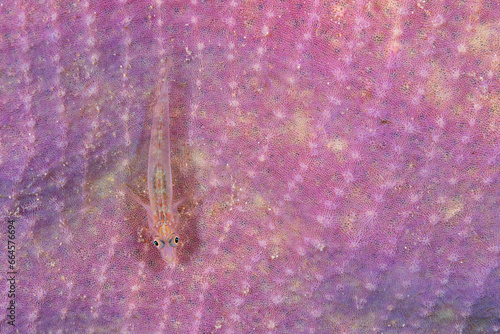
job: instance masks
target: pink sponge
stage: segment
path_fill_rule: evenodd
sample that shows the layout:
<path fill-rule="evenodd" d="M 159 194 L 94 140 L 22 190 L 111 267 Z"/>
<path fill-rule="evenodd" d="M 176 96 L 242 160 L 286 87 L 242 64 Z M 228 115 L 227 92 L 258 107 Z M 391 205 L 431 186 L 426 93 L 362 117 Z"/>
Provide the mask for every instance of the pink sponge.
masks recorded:
<path fill-rule="evenodd" d="M 0 333 L 348 333 L 423 333 L 494 332 L 500 330 L 499 264 L 500 248 L 500 106 L 498 22 L 500 7 L 494 0 L 480 4 L 414 1 L 119 1 L 56 1 L 34 2 L 4 1 L 0 11 L 0 209 L 4 222 L 16 220 L 16 298 L 8 297 L 8 282 L 1 291 Z M 186 199 L 180 207 L 176 266 L 165 263 L 153 244 L 146 211 L 124 194 L 127 187 L 147 203 L 147 169 L 154 91 L 168 56 L 173 60 L 169 101 L 173 202 Z M 7 271 L 7 229 L 2 230 L 1 270 Z M 6 309 L 13 298 L 16 305 L 15 327 L 9 324 Z"/>

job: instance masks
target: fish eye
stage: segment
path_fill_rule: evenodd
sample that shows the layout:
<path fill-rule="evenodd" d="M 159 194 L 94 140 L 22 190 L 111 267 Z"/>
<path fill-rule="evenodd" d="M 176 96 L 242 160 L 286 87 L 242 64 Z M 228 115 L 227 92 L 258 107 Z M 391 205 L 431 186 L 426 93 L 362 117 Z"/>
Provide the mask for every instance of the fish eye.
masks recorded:
<path fill-rule="evenodd" d="M 169 242 L 170 246 L 172 247 L 176 247 L 178 245 L 179 241 L 179 240 L 178 236 L 175 236 L 171 238 Z"/>
<path fill-rule="evenodd" d="M 163 240 L 156 238 L 155 238 L 153 242 L 153 243 L 158 249 L 162 249 L 165 245 L 165 242 Z"/>

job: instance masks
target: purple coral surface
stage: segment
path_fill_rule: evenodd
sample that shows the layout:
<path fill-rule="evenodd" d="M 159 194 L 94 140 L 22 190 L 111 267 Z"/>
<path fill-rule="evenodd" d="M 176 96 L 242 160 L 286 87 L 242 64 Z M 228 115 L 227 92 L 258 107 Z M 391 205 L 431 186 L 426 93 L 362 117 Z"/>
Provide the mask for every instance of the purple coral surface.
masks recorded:
<path fill-rule="evenodd" d="M 12 327 L 5 311 L 0 312 L 1 333 L 492 333 L 500 331 L 500 81 L 500 4 L 494 1 L 207 1 L 6 1 L 0 5 L 0 208 L 3 221 L 16 220 L 16 323 Z M 170 97 L 172 163 L 175 199 L 186 199 L 179 211 L 181 244 L 176 267 L 167 266 L 151 243 L 145 211 L 123 192 L 126 186 L 147 199 L 146 174 L 154 88 L 168 56 L 173 62 Z M 7 272 L 7 230 L 2 226 L 0 272 Z M 3 311 L 10 301 L 7 282 L 0 292 Z"/>

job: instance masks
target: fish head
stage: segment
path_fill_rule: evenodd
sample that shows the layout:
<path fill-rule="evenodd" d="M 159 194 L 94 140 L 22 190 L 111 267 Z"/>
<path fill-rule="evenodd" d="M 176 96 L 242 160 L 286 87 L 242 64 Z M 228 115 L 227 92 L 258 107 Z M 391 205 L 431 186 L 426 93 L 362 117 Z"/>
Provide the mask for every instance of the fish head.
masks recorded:
<path fill-rule="evenodd" d="M 155 247 L 159 250 L 162 257 L 165 262 L 170 263 L 174 263 L 176 259 L 176 249 L 179 244 L 180 240 L 178 236 L 175 232 L 170 230 L 166 225 L 159 229 L 158 233 L 155 237 L 153 243 Z"/>

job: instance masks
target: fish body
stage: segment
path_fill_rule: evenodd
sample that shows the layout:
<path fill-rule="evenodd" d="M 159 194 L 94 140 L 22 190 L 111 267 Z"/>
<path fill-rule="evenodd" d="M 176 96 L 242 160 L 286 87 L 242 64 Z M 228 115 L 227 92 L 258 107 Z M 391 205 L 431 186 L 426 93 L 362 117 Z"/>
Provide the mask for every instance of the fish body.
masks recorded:
<path fill-rule="evenodd" d="M 150 204 L 148 219 L 150 231 L 154 234 L 154 239 L 153 243 L 159 250 L 163 259 L 168 263 L 174 263 L 176 259 L 176 248 L 179 244 L 179 238 L 176 232 L 178 225 L 177 213 L 172 204 L 172 191 L 173 193 L 170 153 L 170 136 L 169 125 L 170 121 L 169 106 L 169 75 L 172 64 L 168 60 L 165 72 L 157 88 L 153 108 L 151 135 L 149 152 L 148 171 L 148 188 Z"/>

